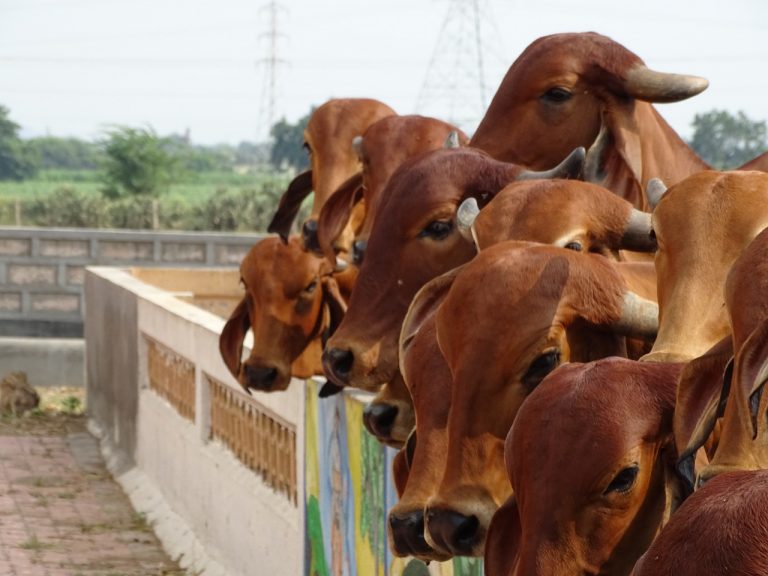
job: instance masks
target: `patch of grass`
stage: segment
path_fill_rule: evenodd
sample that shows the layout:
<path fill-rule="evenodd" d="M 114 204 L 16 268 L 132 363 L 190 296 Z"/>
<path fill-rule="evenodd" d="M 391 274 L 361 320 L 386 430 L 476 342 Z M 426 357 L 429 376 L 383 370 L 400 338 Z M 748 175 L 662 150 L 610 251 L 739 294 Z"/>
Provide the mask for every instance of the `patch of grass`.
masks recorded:
<path fill-rule="evenodd" d="M 40 541 L 35 533 L 32 533 L 29 539 L 20 545 L 19 547 L 23 549 L 37 552 L 42 550 L 46 548 L 49 548 L 53 545 L 44 543 Z"/>
<path fill-rule="evenodd" d="M 133 512 L 131 519 L 130 528 L 133 530 L 145 532 L 151 532 L 151 526 L 146 517 L 146 513 L 137 512 Z"/>

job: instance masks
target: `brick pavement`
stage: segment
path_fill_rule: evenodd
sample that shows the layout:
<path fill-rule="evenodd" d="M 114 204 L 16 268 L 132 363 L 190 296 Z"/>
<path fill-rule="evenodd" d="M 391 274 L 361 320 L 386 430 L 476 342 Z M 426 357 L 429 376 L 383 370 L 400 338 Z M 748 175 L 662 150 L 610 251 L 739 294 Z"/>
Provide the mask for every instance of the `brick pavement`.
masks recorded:
<path fill-rule="evenodd" d="M 0 576 L 138 576 L 183 575 L 184 571 L 166 557 L 153 533 L 141 515 L 135 513 L 121 488 L 112 480 L 103 463 L 95 439 L 85 431 L 84 418 L 69 418 L 66 426 L 43 426 L 43 431 L 27 424 L 21 430 L 0 421 Z"/>

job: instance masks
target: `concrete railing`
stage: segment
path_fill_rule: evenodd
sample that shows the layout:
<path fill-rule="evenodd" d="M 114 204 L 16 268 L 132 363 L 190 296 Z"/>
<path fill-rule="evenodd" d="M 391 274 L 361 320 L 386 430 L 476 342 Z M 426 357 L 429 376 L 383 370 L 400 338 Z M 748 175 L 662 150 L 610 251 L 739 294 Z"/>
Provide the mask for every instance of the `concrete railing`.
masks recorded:
<path fill-rule="evenodd" d="M 53 336 L 76 337 L 82 334 L 84 268 L 89 265 L 117 265 L 205 267 L 228 266 L 237 267 L 248 249 L 263 236 L 258 234 L 157 232 L 89 229 L 69 229 L 0 227 L 0 336 Z"/>
<path fill-rule="evenodd" d="M 392 576 L 413 574 L 481 576 L 483 563 L 474 559 L 457 559 L 449 563 L 426 566 L 416 560 L 392 558 L 387 545 L 386 511 L 397 500 L 390 472 L 394 450 L 386 449 L 364 431 L 361 414 L 369 395 L 349 392 L 319 400 L 316 382 L 293 381 L 287 392 L 245 394 L 226 369 L 218 352 L 218 339 L 225 319 L 189 303 L 195 301 L 226 316 L 240 295 L 235 271 L 181 271 L 88 267 L 85 278 L 87 386 L 90 427 L 101 439 L 111 469 L 139 510 L 146 513 L 169 552 L 195 573 L 235 576 L 257 574 L 285 576 L 325 574 Z"/>

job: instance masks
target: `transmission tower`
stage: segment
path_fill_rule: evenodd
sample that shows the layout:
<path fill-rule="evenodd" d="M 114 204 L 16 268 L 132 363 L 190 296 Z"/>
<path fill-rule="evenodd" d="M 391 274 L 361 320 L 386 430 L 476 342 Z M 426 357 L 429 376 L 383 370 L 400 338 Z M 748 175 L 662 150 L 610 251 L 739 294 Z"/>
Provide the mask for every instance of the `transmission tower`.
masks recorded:
<path fill-rule="evenodd" d="M 489 21 L 489 10 L 486 0 L 447 0 L 449 5 L 418 99 L 416 109 L 421 113 L 426 113 L 451 122 L 469 132 L 473 131 L 486 110 L 488 102 L 485 55 L 491 42 L 490 33 L 496 29 Z"/>
<path fill-rule="evenodd" d="M 259 121 L 260 125 L 258 133 L 263 141 L 270 141 L 269 133 L 278 116 L 276 105 L 278 98 L 279 68 L 287 62 L 279 57 L 279 40 L 286 36 L 279 32 L 279 23 L 280 15 L 286 14 L 286 8 L 274 0 L 271 1 L 260 8 L 260 13 L 265 24 L 263 27 L 266 31 L 259 34 L 259 41 L 264 47 L 265 56 L 257 60 L 257 64 L 264 69 Z"/>

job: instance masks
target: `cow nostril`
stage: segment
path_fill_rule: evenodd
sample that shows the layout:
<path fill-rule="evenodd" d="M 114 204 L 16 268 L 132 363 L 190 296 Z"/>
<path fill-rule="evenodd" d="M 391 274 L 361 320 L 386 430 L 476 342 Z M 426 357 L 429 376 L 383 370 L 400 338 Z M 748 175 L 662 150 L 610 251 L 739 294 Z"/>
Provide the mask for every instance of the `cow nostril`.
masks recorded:
<path fill-rule="evenodd" d="M 310 220 L 305 221 L 302 227 L 302 236 L 305 249 L 315 251 L 319 251 L 319 244 L 317 232 L 318 224 L 316 220 Z"/>
<path fill-rule="evenodd" d="M 389 404 L 383 403 L 370 403 L 364 408 L 363 417 L 363 421 L 366 428 L 371 434 L 379 438 L 390 438 L 393 426 L 398 413 L 398 408 Z"/>
<path fill-rule="evenodd" d="M 278 376 L 278 371 L 276 367 L 262 366 L 257 366 L 247 365 L 245 371 L 248 387 L 265 390 L 271 388 Z"/>
<path fill-rule="evenodd" d="M 389 516 L 389 526 L 395 553 L 400 556 L 413 555 L 422 556 L 429 555 L 432 551 L 424 537 L 424 516 L 422 510 L 417 510 L 401 515 L 391 513 Z"/>
<path fill-rule="evenodd" d="M 322 358 L 324 369 L 328 378 L 341 385 L 347 385 L 349 378 L 349 374 L 354 361 L 354 357 L 352 351 L 348 349 L 332 348 L 324 350 Z"/>
<path fill-rule="evenodd" d="M 448 550 L 455 555 L 471 555 L 475 547 L 479 544 L 480 536 L 480 525 L 477 516 L 467 516 L 451 510 L 429 510 L 427 517 L 428 530 L 435 544 Z"/>

